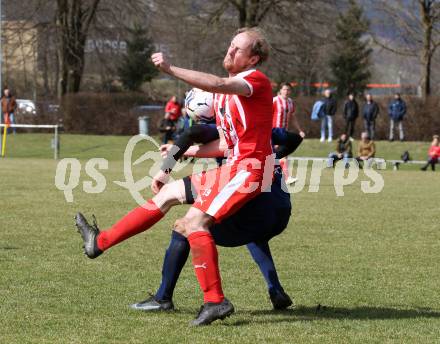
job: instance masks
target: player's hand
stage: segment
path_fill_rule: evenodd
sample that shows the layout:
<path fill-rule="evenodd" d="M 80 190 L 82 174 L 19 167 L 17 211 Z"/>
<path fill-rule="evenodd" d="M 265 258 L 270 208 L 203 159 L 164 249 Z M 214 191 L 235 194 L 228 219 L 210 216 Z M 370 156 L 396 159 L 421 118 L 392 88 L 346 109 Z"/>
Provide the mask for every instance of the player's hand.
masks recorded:
<path fill-rule="evenodd" d="M 171 144 L 164 144 L 162 145 L 161 145 L 159 149 L 160 149 L 160 151 L 162 158 L 166 158 L 173 145 Z"/>
<path fill-rule="evenodd" d="M 151 185 L 152 192 L 155 194 L 157 194 L 163 186 L 163 185 L 167 183 L 169 179 L 169 174 L 167 174 L 163 171 L 161 170 L 153 177 Z"/>
<path fill-rule="evenodd" d="M 303 138 L 305 138 L 306 135 L 305 132 L 301 131 L 300 130 L 299 135 Z"/>
<path fill-rule="evenodd" d="M 163 72 L 168 73 L 170 72 L 170 64 L 165 54 L 163 53 L 160 52 L 152 54 L 151 59 L 153 63 L 156 67 L 157 68 Z"/>

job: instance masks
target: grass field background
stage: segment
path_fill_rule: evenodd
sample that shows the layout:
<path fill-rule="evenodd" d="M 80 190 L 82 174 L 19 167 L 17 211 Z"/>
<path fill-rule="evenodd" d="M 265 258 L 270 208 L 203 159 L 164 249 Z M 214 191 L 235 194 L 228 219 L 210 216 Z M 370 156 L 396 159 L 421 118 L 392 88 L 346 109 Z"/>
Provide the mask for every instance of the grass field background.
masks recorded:
<path fill-rule="evenodd" d="M 344 188 L 345 197 L 337 197 L 333 185 L 333 170 L 324 170 L 318 193 L 303 191 L 292 196 L 294 208 L 289 227 L 270 243 L 284 288 L 294 299 L 296 307 L 284 312 L 273 312 L 263 280 L 245 248 L 220 249 L 220 261 L 225 293 L 235 305 L 237 313 L 226 320 L 205 328 L 189 328 L 188 323 L 195 315 L 203 299 L 190 264 L 185 267 L 175 293 L 174 301 L 178 310 L 172 313 L 141 313 L 128 309 L 129 304 L 141 300 L 158 287 L 161 275 L 161 264 L 174 220 L 185 213 L 186 207 L 175 208 L 153 229 L 115 247 L 96 260 L 89 260 L 82 255 L 81 242 L 73 223 L 73 215 L 80 210 L 87 215 L 96 214 L 100 227 L 104 229 L 136 205 L 128 191 L 114 184 L 114 180 L 123 180 L 123 153 L 128 137 L 63 136 L 61 156 L 79 158 L 83 166 L 88 158 L 103 157 L 110 161 L 108 170 L 102 172 L 108 183 L 102 194 L 86 194 L 80 185 L 73 191 L 74 203 L 67 203 L 62 192 L 53 186 L 57 162 L 51 159 L 50 134 L 21 134 L 8 137 L 8 158 L 0 160 L 0 186 L 2 204 L 0 212 L 0 343 L 329 343 L 438 343 L 440 339 L 439 259 L 440 251 L 440 174 L 415 170 L 381 171 L 386 185 L 380 194 L 363 194 L 359 182 L 367 179 L 361 171 L 356 182 Z M 415 159 L 424 159 L 429 143 L 378 142 L 383 158 L 397 158 L 408 149 Z M 323 144 L 307 139 L 295 155 L 324 156 L 335 144 Z M 149 165 L 136 166 L 136 174 L 141 175 Z M 82 170 L 80 182 L 91 179 Z M 144 197 L 152 196 L 147 189 Z"/>
<path fill-rule="evenodd" d="M 122 160 L 125 147 L 129 138 L 125 136 L 61 135 L 61 158 L 68 158 L 72 157 L 80 159 L 88 159 L 98 157 L 102 157 L 108 160 Z M 26 134 L 8 135 L 7 140 L 7 156 L 13 158 L 40 158 L 49 159 L 54 156 L 51 147 L 51 140 L 54 134 L 33 134 Z M 413 160 L 426 160 L 430 142 L 398 142 L 376 141 L 377 151 L 377 157 L 388 159 L 399 159 L 404 151 L 409 151 Z M 315 139 L 306 139 L 294 154 L 296 156 L 321 157 L 327 157 L 330 152 L 335 151 L 337 141 L 321 143 Z M 357 140 L 353 144 L 353 154 L 356 155 L 357 149 Z M 159 144 L 160 142 L 159 137 L 154 137 Z"/>

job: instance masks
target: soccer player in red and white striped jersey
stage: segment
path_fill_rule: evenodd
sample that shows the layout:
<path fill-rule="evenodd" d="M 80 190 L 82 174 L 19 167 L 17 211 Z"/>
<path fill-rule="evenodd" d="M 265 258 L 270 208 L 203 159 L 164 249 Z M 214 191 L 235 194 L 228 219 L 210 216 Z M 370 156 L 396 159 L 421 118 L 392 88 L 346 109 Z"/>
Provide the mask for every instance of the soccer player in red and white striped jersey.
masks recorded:
<path fill-rule="evenodd" d="M 295 114 L 296 109 L 293 100 L 289 97 L 291 93 L 291 85 L 288 83 L 283 83 L 279 91 L 279 94 L 273 98 L 273 134 L 287 142 L 289 139 L 289 135 L 288 131 L 289 127 L 289 123 L 292 123 L 294 127 L 298 132 L 302 139 L 305 137 L 305 133 L 301 128 Z M 284 158 L 279 161 L 284 174 L 287 179 L 286 182 L 289 184 L 296 181 L 296 179 L 291 177 L 288 170 L 288 165 L 287 158 Z"/>
<path fill-rule="evenodd" d="M 233 38 L 222 64 L 230 76 L 225 78 L 192 70 L 180 68 L 170 64 L 163 53 L 152 54 L 152 61 L 160 70 L 193 86 L 219 95 L 216 102 L 216 113 L 220 139 L 201 146 L 193 146 L 186 153 L 197 157 L 208 157 L 223 156 L 228 151 L 227 163 L 220 167 L 201 174 L 191 176 L 191 183 L 197 186 L 198 193 L 196 201 L 184 217 L 176 222 L 174 230 L 187 238 L 190 245 L 196 275 L 204 294 L 204 307 L 192 324 L 197 325 L 208 324 L 217 319 L 222 319 L 233 312 L 233 306 L 223 295 L 218 264 L 218 256 L 215 243 L 209 230 L 212 226 L 239 210 L 242 206 L 262 192 L 265 187 L 271 186 L 274 168 L 271 142 L 272 120 L 272 92 L 270 80 L 255 67 L 265 61 L 269 54 L 269 45 L 259 28 L 246 28 L 238 31 Z M 146 230 L 159 221 L 173 204 L 167 203 L 160 191 L 156 196 L 145 205 L 135 209 L 108 230 L 100 232 L 86 224 L 82 214 L 77 219 L 77 226 L 83 238 L 86 254 L 91 258 L 98 256 L 103 251 L 132 236 Z M 159 177 L 152 189 L 161 189 Z"/>

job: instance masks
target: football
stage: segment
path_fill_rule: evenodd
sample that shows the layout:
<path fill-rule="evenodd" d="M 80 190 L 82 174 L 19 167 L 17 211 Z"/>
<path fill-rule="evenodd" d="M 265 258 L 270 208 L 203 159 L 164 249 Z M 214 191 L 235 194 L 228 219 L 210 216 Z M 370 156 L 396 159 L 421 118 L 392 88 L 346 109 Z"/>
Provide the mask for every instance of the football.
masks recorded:
<path fill-rule="evenodd" d="M 185 108 L 187 113 L 189 117 L 196 121 L 211 121 L 214 117 L 214 105 L 213 107 L 214 99 L 214 94 L 212 93 L 201 90 L 202 89 L 192 88 L 187 94 L 185 100 Z"/>

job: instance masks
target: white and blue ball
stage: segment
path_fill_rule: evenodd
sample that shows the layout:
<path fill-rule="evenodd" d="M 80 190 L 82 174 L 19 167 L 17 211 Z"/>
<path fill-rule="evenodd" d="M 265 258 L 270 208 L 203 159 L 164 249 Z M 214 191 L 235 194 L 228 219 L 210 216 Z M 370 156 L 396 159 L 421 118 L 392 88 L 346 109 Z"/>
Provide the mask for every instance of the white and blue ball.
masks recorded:
<path fill-rule="evenodd" d="M 214 117 L 214 94 L 197 88 L 192 88 L 187 94 L 185 100 L 185 109 L 189 117 L 196 121 L 212 121 Z"/>

